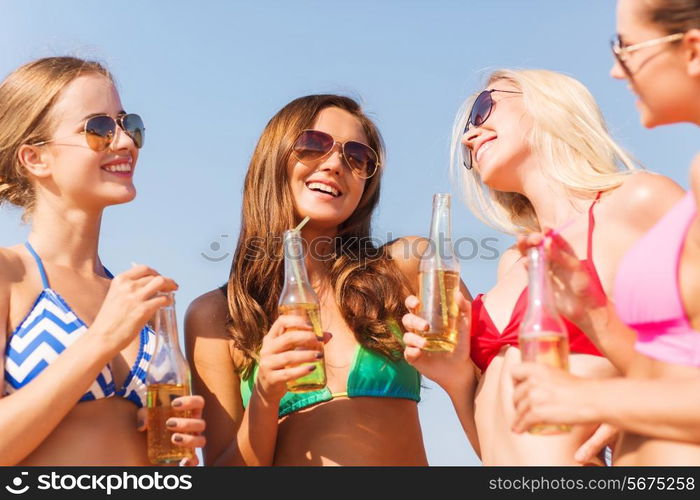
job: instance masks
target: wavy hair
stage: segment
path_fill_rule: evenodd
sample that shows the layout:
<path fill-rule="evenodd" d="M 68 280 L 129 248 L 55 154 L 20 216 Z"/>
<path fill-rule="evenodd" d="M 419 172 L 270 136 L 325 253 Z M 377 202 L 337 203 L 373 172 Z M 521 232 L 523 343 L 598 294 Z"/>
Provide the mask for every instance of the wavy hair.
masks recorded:
<path fill-rule="evenodd" d="M 244 182 L 241 228 L 228 282 L 225 286 L 229 313 L 229 329 L 237 348 L 245 355 L 241 373 L 247 378 L 262 343 L 262 339 L 277 316 L 278 301 L 283 285 L 282 235 L 284 231 L 297 225 L 293 196 L 289 185 L 288 170 L 293 144 L 300 131 L 311 127 L 319 112 L 326 108 L 335 107 L 347 111 L 359 120 L 371 146 L 384 159 L 384 146 L 379 131 L 354 100 L 344 96 L 323 94 L 301 97 L 287 104 L 267 124 L 255 148 Z M 371 216 L 379 201 L 382 167 L 366 183 L 359 204 L 349 218 L 340 225 L 333 249 L 333 258 L 325 261 L 336 301 L 344 318 L 362 345 L 395 359 L 401 351 L 399 319 L 406 312 L 403 300 L 409 291 L 405 279 L 386 251 L 386 247 L 378 248 L 371 243 Z"/>

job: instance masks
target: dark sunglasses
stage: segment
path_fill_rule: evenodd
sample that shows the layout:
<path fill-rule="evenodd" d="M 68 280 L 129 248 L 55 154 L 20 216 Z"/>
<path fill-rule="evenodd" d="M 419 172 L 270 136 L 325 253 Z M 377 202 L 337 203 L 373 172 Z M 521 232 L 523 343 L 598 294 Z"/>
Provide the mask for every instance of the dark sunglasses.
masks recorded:
<path fill-rule="evenodd" d="M 136 114 L 123 114 L 123 113 L 114 118 L 108 115 L 96 115 L 86 120 L 82 133 L 85 134 L 87 144 L 93 150 L 97 152 L 102 152 L 112 146 L 117 134 L 117 125 L 121 128 L 127 136 L 131 138 L 137 148 L 142 148 L 145 140 L 145 128 L 142 120 L 140 116 Z M 35 147 L 62 139 L 53 139 L 34 143 Z"/>
<path fill-rule="evenodd" d="M 515 94 L 523 94 L 519 91 L 511 91 L 495 89 L 491 89 L 482 91 L 475 100 L 470 111 L 468 120 L 462 134 L 466 134 L 471 124 L 477 128 L 485 123 L 492 111 L 494 104 L 491 94 L 494 92 L 499 92 Z M 472 159 L 471 150 L 465 145 L 463 145 L 463 153 L 464 165 L 468 170 L 472 168 Z"/>
<path fill-rule="evenodd" d="M 338 142 L 329 134 L 316 130 L 302 130 L 296 140 L 292 150 L 293 155 L 302 163 L 315 162 L 327 156 L 338 143 L 341 148 L 341 156 L 352 171 L 362 178 L 367 179 L 373 176 L 380 165 L 378 154 L 368 145 L 356 141 Z"/>

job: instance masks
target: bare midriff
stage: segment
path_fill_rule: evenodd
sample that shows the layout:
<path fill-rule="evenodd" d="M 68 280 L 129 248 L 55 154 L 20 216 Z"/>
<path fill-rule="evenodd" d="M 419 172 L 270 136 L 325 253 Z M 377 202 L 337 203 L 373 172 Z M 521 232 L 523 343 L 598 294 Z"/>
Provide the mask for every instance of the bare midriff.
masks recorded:
<path fill-rule="evenodd" d="M 274 462 L 277 466 L 293 465 L 324 466 L 328 465 L 361 466 L 426 466 L 427 462 L 416 402 L 405 399 L 366 397 L 349 398 L 340 396 L 330 401 L 305 408 L 282 418 L 279 425 Z"/>
<path fill-rule="evenodd" d="M 700 464 L 700 445 L 682 442 L 649 437 L 629 432 L 622 432 L 618 441 L 617 452 L 613 458 L 614 465 L 660 465 L 671 466 L 694 465 Z M 688 366 L 674 365 L 657 361 L 637 353 L 631 362 L 628 374 L 629 378 L 637 378 L 644 379 L 697 377 L 699 368 Z M 657 404 L 664 404 L 662 400 Z"/>
<path fill-rule="evenodd" d="M 150 465 L 147 456 L 145 432 L 137 431 L 136 413 L 137 409 L 134 404 L 117 396 L 98 400 L 78 403 L 74 407 L 41 445 L 36 449 L 18 465 L 27 466 L 37 466 L 41 465 L 62 466 L 72 465 L 79 466 L 129 466 Z"/>
<path fill-rule="evenodd" d="M 514 386 L 511 374 L 512 367 L 520 364 L 520 349 L 512 346 L 504 346 L 501 351 L 492 361 L 480 379 L 475 398 L 475 420 L 483 465 L 582 465 L 574 460 L 575 451 L 596 431 L 597 425 L 573 425 L 570 432 L 553 435 L 517 434 L 511 430 L 515 417 L 513 401 Z M 610 377 L 615 375 L 615 370 L 605 358 L 584 354 L 571 354 L 569 361 L 571 372 L 579 376 L 592 377 Z M 600 458 L 587 465 L 603 465 L 604 461 Z"/>

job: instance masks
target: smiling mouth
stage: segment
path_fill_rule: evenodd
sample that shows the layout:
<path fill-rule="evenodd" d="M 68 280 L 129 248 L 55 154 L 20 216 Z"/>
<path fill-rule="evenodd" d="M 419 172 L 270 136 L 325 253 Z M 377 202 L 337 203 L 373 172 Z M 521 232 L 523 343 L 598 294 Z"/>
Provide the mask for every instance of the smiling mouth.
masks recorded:
<path fill-rule="evenodd" d="M 307 188 L 313 191 L 329 195 L 336 198 L 343 194 L 338 190 L 333 187 L 323 183 L 317 182 L 309 182 L 305 184 Z"/>
<path fill-rule="evenodd" d="M 124 163 L 119 163 L 107 165 L 100 167 L 103 170 L 110 173 L 122 176 L 130 176 L 133 171 L 133 167 L 131 162 L 122 162 Z"/>
<path fill-rule="evenodd" d="M 484 152 L 491 148 L 492 145 L 495 140 L 495 137 L 494 139 L 490 139 L 481 145 L 478 150 L 476 156 L 475 154 L 475 159 L 477 163 L 479 162 Z"/>

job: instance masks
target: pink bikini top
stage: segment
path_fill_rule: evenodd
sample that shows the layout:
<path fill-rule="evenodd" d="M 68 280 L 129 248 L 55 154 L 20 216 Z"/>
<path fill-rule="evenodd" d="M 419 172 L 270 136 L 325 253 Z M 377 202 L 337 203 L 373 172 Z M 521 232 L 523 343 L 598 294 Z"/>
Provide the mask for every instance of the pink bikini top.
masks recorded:
<path fill-rule="evenodd" d="M 695 331 L 690 325 L 681 300 L 678 279 L 680 257 L 687 232 L 696 212 L 696 206 L 692 192 L 689 192 L 631 247 L 622 260 L 617 273 L 614 291 L 615 305 L 618 315 L 626 324 L 637 332 L 636 350 L 644 355 L 666 363 L 695 366 L 700 367 L 700 332 Z"/>

